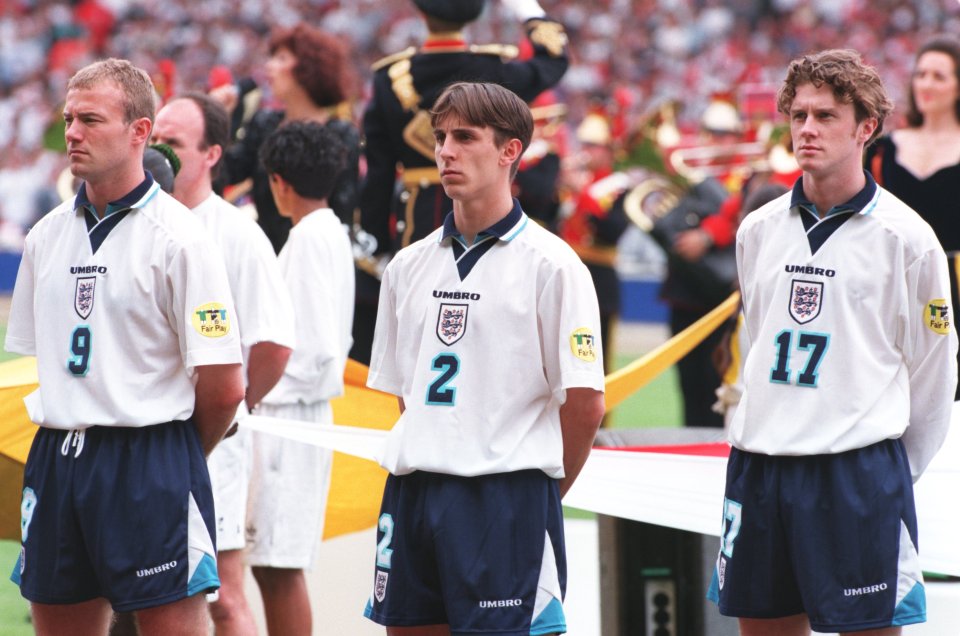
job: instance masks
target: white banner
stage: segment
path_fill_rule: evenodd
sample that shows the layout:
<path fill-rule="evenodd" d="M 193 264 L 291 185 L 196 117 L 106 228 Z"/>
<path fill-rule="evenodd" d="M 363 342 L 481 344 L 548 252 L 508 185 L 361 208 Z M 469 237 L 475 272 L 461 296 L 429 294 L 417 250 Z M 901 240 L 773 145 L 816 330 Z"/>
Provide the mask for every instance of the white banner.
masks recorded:
<path fill-rule="evenodd" d="M 576 482 L 564 499 L 565 505 L 602 514 L 704 534 L 718 536 L 721 530 L 722 505 L 725 480 L 726 458 L 600 449 L 594 449 Z M 945 444 L 915 486 L 916 503 L 918 515 L 921 565 L 925 571 L 960 576 L 960 507 L 957 503 L 960 484 L 960 409 L 955 405 L 953 424 Z M 248 416 L 240 425 L 254 430 L 275 434 L 375 461 L 382 457 L 386 431 L 344 426 L 328 426 L 260 416 Z"/>

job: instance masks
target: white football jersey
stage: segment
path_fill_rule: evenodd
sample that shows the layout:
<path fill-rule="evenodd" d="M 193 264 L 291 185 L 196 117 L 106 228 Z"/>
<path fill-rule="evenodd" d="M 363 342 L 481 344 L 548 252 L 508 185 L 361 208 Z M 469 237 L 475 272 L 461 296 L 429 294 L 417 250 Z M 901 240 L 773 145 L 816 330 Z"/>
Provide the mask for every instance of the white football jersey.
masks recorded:
<path fill-rule="evenodd" d="M 569 387 L 604 388 L 597 298 L 589 273 L 572 249 L 562 240 L 529 220 L 516 202 L 511 213 L 466 247 L 449 214 L 445 225 L 397 254 L 388 266 L 383 277 L 368 386 L 403 397 L 405 410 L 388 436 L 384 467 L 396 476 L 418 470 L 468 476 L 538 468 L 555 479 L 563 476 L 563 449 L 559 413 Z"/>
<path fill-rule="evenodd" d="M 216 194 L 212 194 L 192 210 L 200 219 L 222 251 L 239 322 L 245 369 L 251 347 L 260 342 L 270 342 L 290 348 L 295 347 L 293 307 L 272 246 L 260 226 L 237 208 Z"/>
<path fill-rule="evenodd" d="M 13 296 L 5 347 L 10 352 L 37 356 L 40 388 L 25 399 L 32 420 L 43 426 L 70 430 L 94 425 L 136 427 L 189 418 L 195 407 L 193 371 L 196 366 L 241 363 L 241 351 L 233 303 L 220 250 L 190 211 L 166 193 L 149 177 L 122 200 L 111 203 L 102 221 L 86 208 L 85 189 L 47 214 L 28 234 Z"/>
<path fill-rule="evenodd" d="M 355 293 L 355 277 L 352 247 L 344 227 L 331 209 L 323 208 L 310 213 L 292 228 L 279 256 L 280 269 L 293 302 L 296 344 L 281 379 L 262 401 L 269 404 L 309 404 L 330 399 L 343 394 L 343 374 L 352 341 L 352 328 Z"/>
<path fill-rule="evenodd" d="M 944 439 L 950 419 L 956 376 L 957 339 L 950 307 L 950 289 L 945 255 L 931 229 L 917 214 L 867 175 L 867 186 L 846 205 L 836 207 L 819 220 L 799 181 L 793 190 L 747 216 L 737 234 L 737 256 L 746 327 L 751 347 L 744 368 L 745 391 L 731 424 L 730 437 L 733 446 L 752 452 L 776 455 L 805 455 L 837 453 L 902 436 L 915 478 L 920 475 Z"/>

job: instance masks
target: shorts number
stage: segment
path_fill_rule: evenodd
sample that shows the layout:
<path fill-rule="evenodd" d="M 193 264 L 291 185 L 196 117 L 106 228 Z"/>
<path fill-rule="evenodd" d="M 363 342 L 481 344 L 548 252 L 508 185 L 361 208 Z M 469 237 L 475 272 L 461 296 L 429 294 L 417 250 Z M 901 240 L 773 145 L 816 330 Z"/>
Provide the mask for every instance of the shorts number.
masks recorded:
<path fill-rule="evenodd" d="M 826 334 L 800 331 L 797 334 L 797 349 L 809 353 L 804 367 L 797 377 L 796 385 L 806 387 L 816 387 L 818 380 L 818 369 L 829 344 L 830 337 Z M 775 340 L 776 354 L 775 365 L 771 370 L 770 381 L 774 383 L 790 384 L 790 360 L 791 346 L 794 334 L 793 330 L 784 330 L 778 334 Z"/>
<path fill-rule="evenodd" d="M 92 336 L 90 328 L 86 325 L 79 325 L 74 330 L 71 337 L 70 349 L 72 356 L 68 361 L 68 369 L 74 376 L 85 376 L 89 368 L 89 360 L 91 348 L 91 340 Z"/>
<path fill-rule="evenodd" d="M 741 522 L 742 505 L 740 503 L 724 498 L 724 517 L 721 530 L 721 552 L 730 559 L 733 556 L 734 542 L 740 530 Z"/>
<path fill-rule="evenodd" d="M 376 566 L 390 570 L 393 550 L 389 546 L 392 540 L 394 529 L 394 522 L 390 514 L 385 513 L 380 516 L 378 526 L 380 531 L 384 533 L 382 538 L 377 546 Z"/>
<path fill-rule="evenodd" d="M 426 403 L 432 405 L 454 405 L 456 396 L 456 388 L 448 385 L 459 374 L 459 359 L 455 354 L 444 353 L 437 356 L 432 360 L 431 369 L 440 372 L 437 378 L 429 385 L 426 398 Z"/>
<path fill-rule="evenodd" d="M 21 505 L 21 531 L 22 543 L 26 543 L 28 535 L 28 529 L 33 516 L 37 501 L 35 493 L 31 488 L 28 487 L 23 490 Z"/>

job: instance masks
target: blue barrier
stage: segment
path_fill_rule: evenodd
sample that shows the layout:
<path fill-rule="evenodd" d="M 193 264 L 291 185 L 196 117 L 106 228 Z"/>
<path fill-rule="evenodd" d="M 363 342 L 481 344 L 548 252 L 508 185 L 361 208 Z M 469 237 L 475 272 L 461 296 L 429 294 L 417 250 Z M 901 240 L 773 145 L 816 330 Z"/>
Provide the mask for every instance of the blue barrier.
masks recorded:
<path fill-rule="evenodd" d="M 668 322 L 668 307 L 658 296 L 662 281 L 655 279 L 633 278 L 635 279 L 621 278 L 621 321 L 664 323 Z"/>
<path fill-rule="evenodd" d="M 17 252 L 4 252 L 0 251 L 0 293 L 7 294 L 12 293 L 21 259 L 21 253 Z"/>

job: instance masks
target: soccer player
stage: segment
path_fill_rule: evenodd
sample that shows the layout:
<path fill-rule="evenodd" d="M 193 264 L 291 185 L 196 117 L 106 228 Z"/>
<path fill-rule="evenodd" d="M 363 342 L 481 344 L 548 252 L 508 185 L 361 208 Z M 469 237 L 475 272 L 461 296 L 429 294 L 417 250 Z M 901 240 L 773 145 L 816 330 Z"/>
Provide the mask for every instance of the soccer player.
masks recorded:
<path fill-rule="evenodd" d="M 229 120 L 225 109 L 211 97 L 200 93 L 189 93 L 171 101 L 158 112 L 153 134 L 154 141 L 170 145 L 180 158 L 181 166 L 175 180 L 174 197 L 197 214 L 222 250 L 238 316 L 241 341 L 244 354 L 246 387 L 245 408 L 251 412 L 281 377 L 294 343 L 293 308 L 271 244 L 257 223 L 213 192 L 212 183 L 217 175 L 224 147 L 229 143 Z M 256 626 L 244 593 L 243 549 L 245 545 L 245 524 L 250 465 L 249 433 L 241 425 L 235 434 L 221 442 L 208 459 L 216 510 L 218 555 L 217 564 L 221 582 L 218 600 L 210 605 L 211 613 L 218 634 L 255 636 Z"/>
<path fill-rule="evenodd" d="M 294 304 L 296 347 L 278 384 L 263 400 L 258 414 L 321 424 L 332 424 L 331 399 L 343 393 L 343 374 L 350 347 L 354 292 L 354 269 L 351 245 L 345 228 L 326 202 L 347 163 L 348 149 L 335 126 L 297 120 L 279 127 L 264 143 L 259 153 L 279 212 L 294 224 L 279 255 L 280 268 Z M 312 619 L 303 570 L 312 566 L 315 548 L 322 532 L 332 458 L 331 451 L 266 434 L 255 433 L 253 446 L 254 456 L 249 508 L 249 561 L 263 598 L 268 630 L 272 636 L 310 635 Z"/>
<path fill-rule="evenodd" d="M 912 210 L 881 187 L 862 168 L 863 147 L 876 138 L 893 106 L 877 73 L 851 50 L 829 50 L 793 60 L 778 95 L 778 109 L 789 117 L 794 152 L 803 174 L 791 191 L 748 215 L 738 230 L 737 255 L 747 333 L 751 346 L 744 369 L 745 391 L 732 422 L 720 549 L 711 594 L 722 614 L 739 617 L 742 635 L 802 635 L 814 631 L 884 635 L 900 634 L 900 626 L 925 621 L 924 585 L 917 554 L 918 538 L 912 486 L 941 445 L 949 425 L 956 374 L 954 359 L 957 341 L 949 306 L 950 290 L 944 255 L 931 228 Z"/>
<path fill-rule="evenodd" d="M 25 399 L 30 417 L 39 427 L 25 469 L 21 508 L 22 550 L 13 577 L 30 603 L 37 634 L 106 634 L 113 609 L 136 612 L 141 634 L 205 634 L 208 620 L 204 593 L 217 589 L 212 496 L 205 458 L 223 436 L 243 397 L 240 339 L 222 256 L 199 221 L 144 173 L 142 161 L 153 123 L 156 96 L 148 74 L 124 60 L 108 59 L 83 68 L 69 80 L 63 113 L 70 169 L 83 183 L 78 193 L 42 218 L 28 235 L 14 291 L 5 347 L 8 351 L 37 357 L 40 388 Z"/>
<path fill-rule="evenodd" d="M 379 521 L 374 588 L 365 614 L 393 635 L 465 633 L 550 634 L 566 632 L 562 605 L 566 576 L 561 500 L 585 462 L 604 410 L 604 381 L 596 294 L 585 266 L 565 242 L 529 219 L 511 196 L 511 182 L 534 127 L 529 108 L 517 95 L 494 83 L 455 83 L 441 94 L 431 110 L 436 159 L 442 184 L 454 207 L 440 228 L 397 254 L 385 271 L 368 385 L 399 396 L 402 415 L 389 435 L 383 466 L 389 471 Z"/>

